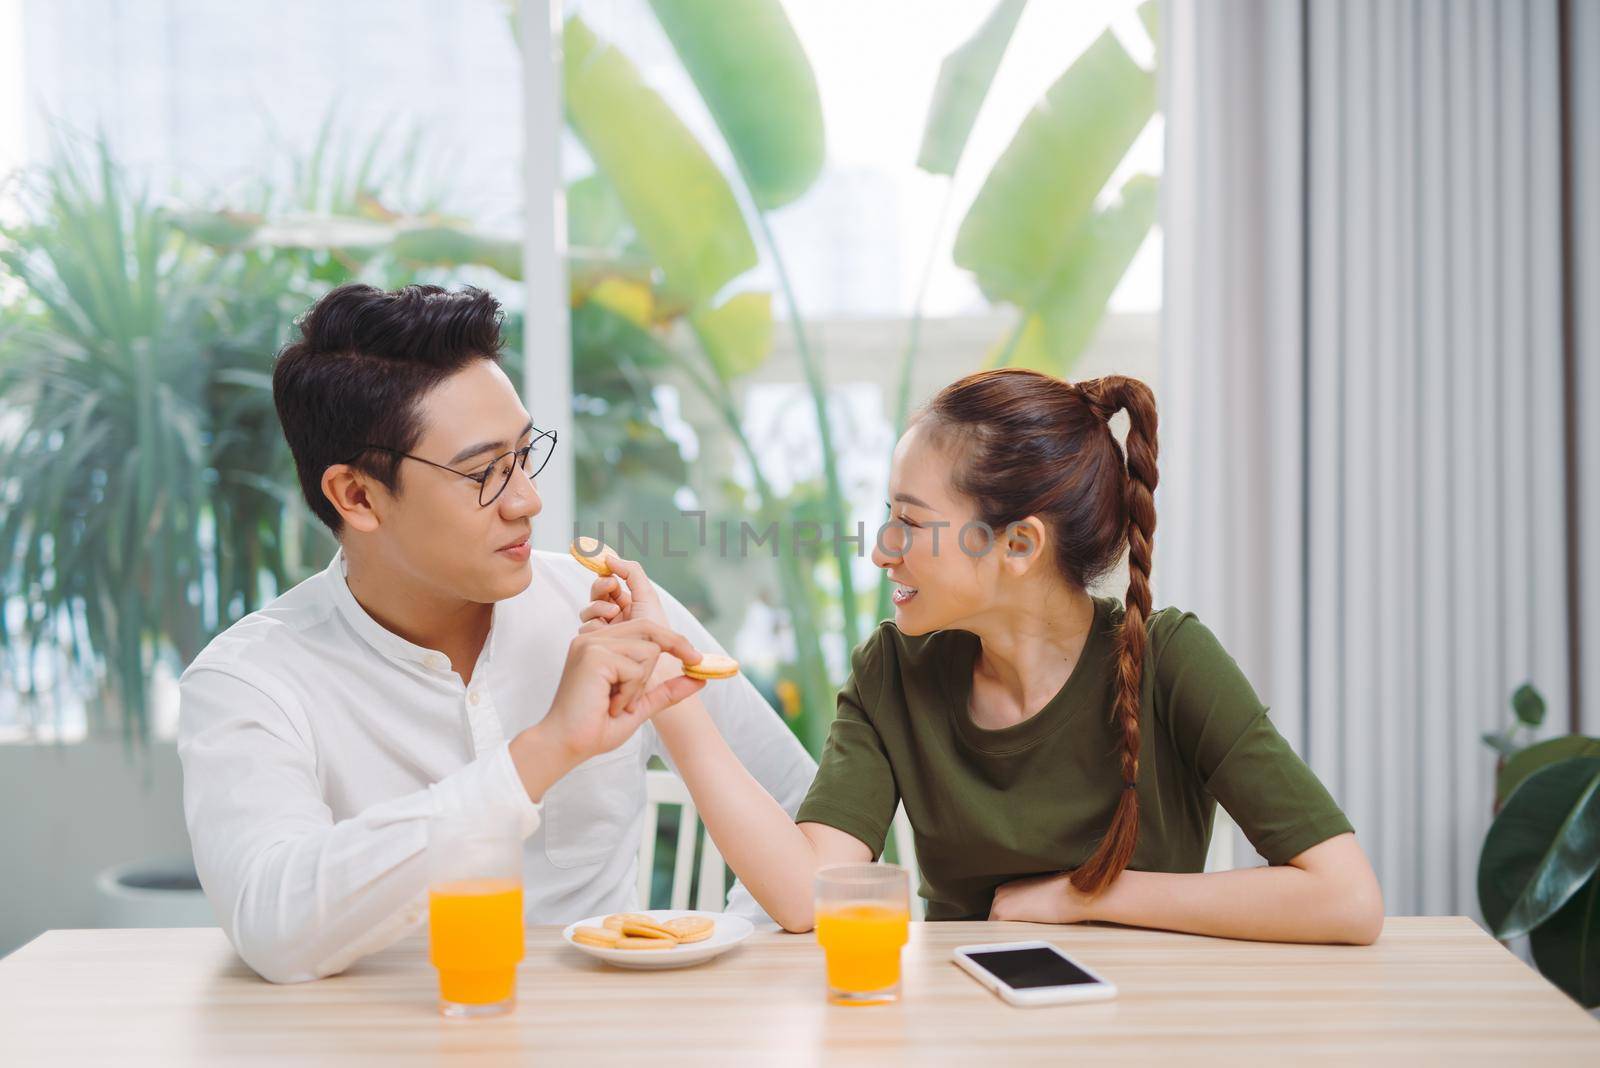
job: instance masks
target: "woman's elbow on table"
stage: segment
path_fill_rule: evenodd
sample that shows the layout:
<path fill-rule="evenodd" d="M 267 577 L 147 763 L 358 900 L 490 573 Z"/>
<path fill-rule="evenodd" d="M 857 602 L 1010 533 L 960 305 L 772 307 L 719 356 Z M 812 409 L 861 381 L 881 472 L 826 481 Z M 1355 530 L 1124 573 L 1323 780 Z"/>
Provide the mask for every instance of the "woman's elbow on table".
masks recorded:
<path fill-rule="evenodd" d="M 1352 886 L 1347 896 L 1341 925 L 1343 934 L 1338 940 L 1347 944 L 1364 946 L 1373 944 L 1381 934 L 1384 924 L 1384 906 L 1381 889 L 1375 877 L 1368 871 L 1366 879 L 1356 881 L 1357 885 Z"/>
<path fill-rule="evenodd" d="M 798 910 L 794 912 L 781 914 L 773 913 L 772 917 L 785 932 L 793 934 L 802 934 L 810 932 L 814 927 L 814 910 L 806 909 L 803 913 Z"/>
<path fill-rule="evenodd" d="M 1384 929 L 1384 892 L 1365 855 L 1358 848 L 1354 858 L 1338 869 L 1338 875 L 1333 881 L 1333 907 L 1330 908 L 1334 929 L 1328 942 L 1341 942 L 1347 945 L 1372 945 Z"/>
<path fill-rule="evenodd" d="M 1289 860 L 1287 865 L 1300 871 L 1301 889 L 1282 904 L 1294 912 L 1297 933 L 1289 940 L 1329 944 L 1371 945 L 1380 936 L 1384 922 L 1384 906 L 1381 888 L 1369 861 L 1353 833 L 1346 832 L 1324 841 Z"/>

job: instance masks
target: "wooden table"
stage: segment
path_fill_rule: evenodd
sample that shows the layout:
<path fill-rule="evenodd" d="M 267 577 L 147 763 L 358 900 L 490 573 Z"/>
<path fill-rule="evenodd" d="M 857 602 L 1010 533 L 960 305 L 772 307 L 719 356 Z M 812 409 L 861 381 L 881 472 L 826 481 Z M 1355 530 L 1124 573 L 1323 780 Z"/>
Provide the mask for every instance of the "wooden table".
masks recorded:
<path fill-rule="evenodd" d="M 822 997 L 822 957 L 813 937 L 759 932 L 740 948 L 705 965 L 669 973 L 611 970 L 561 943 L 558 927 L 531 928 L 515 1014 L 485 1021 L 445 1020 L 435 1012 L 434 976 L 421 939 L 408 940 L 331 979 L 283 987 L 262 982 L 240 962 L 217 929 L 50 931 L 0 962 L 0 1063 L 8 1065 L 98 1061 L 215 1064 L 240 1061 L 392 1064 L 474 1059 L 481 1063 L 802 1064 L 954 1062 L 984 1068 L 1032 1061 L 1265 1061 L 1570 1063 L 1600 1066 L 1600 1025 L 1466 918 L 1393 918 L 1372 947 L 1308 947 L 1256 944 L 1109 927 L 968 923 L 914 924 L 900 1004 L 881 1007 L 830 1007 Z M 1002 1002 L 948 962 L 952 946 L 1042 936 L 1118 983 L 1121 997 L 1109 1003 L 1018 1010 Z"/>

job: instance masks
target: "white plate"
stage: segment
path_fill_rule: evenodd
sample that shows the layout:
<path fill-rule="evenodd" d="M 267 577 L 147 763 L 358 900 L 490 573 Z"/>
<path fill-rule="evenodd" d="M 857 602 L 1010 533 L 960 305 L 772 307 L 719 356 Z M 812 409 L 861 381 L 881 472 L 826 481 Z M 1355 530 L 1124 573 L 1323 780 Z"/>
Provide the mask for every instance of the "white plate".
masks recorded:
<path fill-rule="evenodd" d="M 618 967 L 649 970 L 685 967 L 711 959 L 733 948 L 751 934 L 754 929 L 750 921 L 734 915 L 686 910 L 650 910 L 638 913 L 650 916 L 658 922 L 686 916 L 701 916 L 715 921 L 715 928 L 710 937 L 701 941 L 663 950 L 658 949 L 636 950 L 602 948 L 574 942 L 573 933 L 578 927 L 601 927 L 608 914 L 592 917 L 568 925 L 563 932 L 563 938 L 578 950 Z"/>

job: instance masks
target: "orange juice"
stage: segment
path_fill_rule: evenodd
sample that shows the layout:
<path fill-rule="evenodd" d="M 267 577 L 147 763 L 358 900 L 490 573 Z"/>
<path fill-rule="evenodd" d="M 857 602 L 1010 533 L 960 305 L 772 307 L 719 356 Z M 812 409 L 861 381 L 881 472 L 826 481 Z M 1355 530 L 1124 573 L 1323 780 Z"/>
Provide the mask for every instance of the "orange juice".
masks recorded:
<path fill-rule="evenodd" d="M 908 941 L 909 915 L 906 909 L 882 904 L 845 902 L 820 910 L 815 918 L 818 942 L 825 949 L 828 984 L 831 990 L 845 994 L 866 994 L 894 989 L 900 981 L 901 949 Z"/>
<path fill-rule="evenodd" d="M 511 879 L 475 879 L 437 884 L 430 889 L 430 959 L 439 971 L 441 999 L 461 1005 L 488 1005 L 511 1000 L 515 989 L 515 970 L 524 950 L 523 897 L 521 882 Z"/>

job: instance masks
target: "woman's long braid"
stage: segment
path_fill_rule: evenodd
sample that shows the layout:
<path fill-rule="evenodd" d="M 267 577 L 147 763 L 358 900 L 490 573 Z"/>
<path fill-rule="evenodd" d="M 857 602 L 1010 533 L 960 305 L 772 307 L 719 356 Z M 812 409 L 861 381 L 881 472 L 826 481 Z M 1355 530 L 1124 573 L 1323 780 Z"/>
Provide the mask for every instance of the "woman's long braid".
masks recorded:
<path fill-rule="evenodd" d="M 1109 376 L 1077 385 L 1078 393 L 1104 422 L 1120 409 L 1129 412 L 1129 427 L 1126 438 L 1126 498 L 1129 583 L 1125 600 L 1125 612 L 1118 643 L 1117 692 L 1112 713 L 1122 733 L 1121 765 L 1123 785 L 1108 832 L 1092 856 L 1071 875 L 1071 882 L 1082 893 L 1098 895 L 1128 866 L 1137 844 L 1139 825 L 1137 782 L 1140 751 L 1140 719 L 1142 672 L 1146 643 L 1146 624 L 1152 610 L 1150 577 L 1156 516 L 1153 497 L 1157 484 L 1157 413 L 1152 393 L 1142 382 L 1121 376 Z"/>

